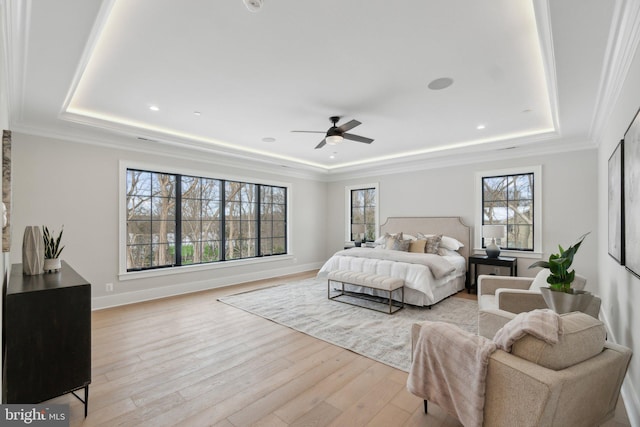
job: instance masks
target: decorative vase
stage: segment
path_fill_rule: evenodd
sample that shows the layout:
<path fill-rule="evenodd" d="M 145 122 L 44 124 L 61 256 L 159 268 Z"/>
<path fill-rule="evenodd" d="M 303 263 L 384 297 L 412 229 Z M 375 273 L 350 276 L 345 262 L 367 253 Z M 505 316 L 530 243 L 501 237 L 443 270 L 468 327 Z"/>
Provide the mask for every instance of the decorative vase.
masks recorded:
<path fill-rule="evenodd" d="M 58 257 L 53 259 L 44 259 L 44 268 L 43 266 L 44 271 L 48 273 L 55 272 L 61 269 L 61 261 Z"/>
<path fill-rule="evenodd" d="M 584 312 L 587 308 L 594 297 L 590 292 L 579 290 L 573 290 L 573 293 L 567 293 L 559 291 L 554 291 L 547 287 L 542 287 L 540 290 L 545 301 L 548 307 L 559 314 L 570 313 L 568 312 L 579 311 Z"/>
<path fill-rule="evenodd" d="M 26 226 L 23 238 L 22 254 L 23 274 L 28 275 L 37 275 L 43 273 L 44 259 L 44 243 L 42 233 L 39 226 Z"/>

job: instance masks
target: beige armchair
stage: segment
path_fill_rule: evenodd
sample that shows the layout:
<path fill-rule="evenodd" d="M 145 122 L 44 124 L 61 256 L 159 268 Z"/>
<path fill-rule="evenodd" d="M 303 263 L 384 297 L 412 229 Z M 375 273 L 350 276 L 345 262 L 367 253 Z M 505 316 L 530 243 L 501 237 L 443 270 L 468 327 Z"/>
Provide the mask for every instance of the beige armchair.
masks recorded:
<path fill-rule="evenodd" d="M 531 335 L 525 335 L 514 343 L 510 353 L 500 350 L 494 351 L 489 357 L 485 380 L 482 425 L 495 427 L 509 426 L 598 426 L 613 417 L 623 380 L 632 354 L 630 349 L 605 341 L 605 328 L 601 321 L 583 313 L 574 312 L 561 315 L 563 333 L 559 337 L 558 343 L 551 345 Z M 438 360 L 439 355 L 430 352 L 444 351 L 447 357 L 464 347 L 466 331 L 455 331 L 454 343 L 442 350 L 434 346 L 426 348 L 427 357 L 420 360 Z M 430 321 L 414 324 L 412 331 L 412 340 L 415 347 L 421 333 L 430 333 Z M 454 382 L 449 389 L 452 397 L 469 392 L 464 383 L 457 389 Z M 427 384 L 434 379 L 420 377 L 416 379 Z M 414 363 L 421 358 L 414 354 Z M 450 369 L 460 371 L 459 365 Z M 425 399 L 425 413 L 428 407 Z M 439 395 L 434 401 L 438 403 Z"/>
<path fill-rule="evenodd" d="M 515 277 L 488 275 L 479 275 L 478 280 L 478 334 L 491 339 L 499 329 L 517 314 L 538 309 L 548 308 L 538 288 L 548 286 L 546 280 L 549 274 L 549 269 L 543 269 L 534 277 Z M 584 312 L 598 319 L 601 301 L 599 297 L 595 297 Z M 587 280 L 583 276 L 577 275 L 571 287 L 580 290 L 584 289 Z"/>

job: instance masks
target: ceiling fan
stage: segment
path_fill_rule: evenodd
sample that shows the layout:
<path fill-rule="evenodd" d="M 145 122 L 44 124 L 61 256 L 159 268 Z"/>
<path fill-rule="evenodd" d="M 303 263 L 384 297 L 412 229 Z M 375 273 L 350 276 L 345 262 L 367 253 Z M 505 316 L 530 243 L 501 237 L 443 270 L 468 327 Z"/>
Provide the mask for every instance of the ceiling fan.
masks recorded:
<path fill-rule="evenodd" d="M 335 145 L 343 141 L 344 139 L 369 144 L 375 141 L 372 139 L 348 133 L 346 132 L 361 124 L 361 122 L 354 120 L 345 123 L 338 127 L 336 123 L 340 120 L 340 116 L 333 116 L 329 118 L 333 125 L 326 131 L 326 136 L 315 148 L 316 149 L 322 148 L 326 144 Z M 314 133 L 325 133 L 324 131 L 298 131 L 296 130 L 291 132 Z"/>

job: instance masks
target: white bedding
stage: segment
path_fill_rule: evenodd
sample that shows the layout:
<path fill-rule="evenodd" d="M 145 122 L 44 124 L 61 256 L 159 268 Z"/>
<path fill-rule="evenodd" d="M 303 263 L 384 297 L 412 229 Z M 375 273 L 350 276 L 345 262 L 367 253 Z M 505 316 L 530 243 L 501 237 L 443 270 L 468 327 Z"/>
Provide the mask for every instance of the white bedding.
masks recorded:
<path fill-rule="evenodd" d="M 466 259 L 460 255 L 451 255 L 442 257 L 452 265 L 455 269 L 452 273 L 439 279 L 435 278 L 427 265 L 393 261 L 384 259 L 377 259 L 348 256 L 349 251 L 341 251 L 332 256 L 323 266 L 318 273 L 318 277 L 326 277 L 329 271 L 338 270 L 358 271 L 402 278 L 405 282 L 405 302 L 420 305 L 430 305 L 460 290 L 464 287 L 466 268 Z M 421 294 L 420 298 L 412 300 L 412 293 L 408 289 L 413 290 Z M 377 251 L 380 249 L 368 249 L 368 251 Z"/>

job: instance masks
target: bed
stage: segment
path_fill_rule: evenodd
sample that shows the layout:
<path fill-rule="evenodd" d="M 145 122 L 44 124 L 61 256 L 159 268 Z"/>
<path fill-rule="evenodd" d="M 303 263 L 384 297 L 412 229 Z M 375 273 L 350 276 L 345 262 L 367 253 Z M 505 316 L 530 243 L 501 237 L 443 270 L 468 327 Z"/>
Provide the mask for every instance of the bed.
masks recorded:
<path fill-rule="evenodd" d="M 390 217 L 380 228 L 380 236 L 403 232 L 403 236 L 434 235 L 442 235 L 453 239 L 463 245 L 456 250 L 441 251 L 441 255 L 407 253 L 385 249 L 373 248 L 355 248 L 343 250 L 336 253 L 325 263 L 318 273 L 318 277 L 326 277 L 330 271 L 340 270 L 359 271 L 402 278 L 405 283 L 404 303 L 420 306 L 430 306 L 464 289 L 466 283 L 468 259 L 470 251 L 470 228 L 458 217 Z M 348 290 L 379 296 L 375 290 L 353 286 Z M 442 271 L 445 264 L 450 271 Z"/>

